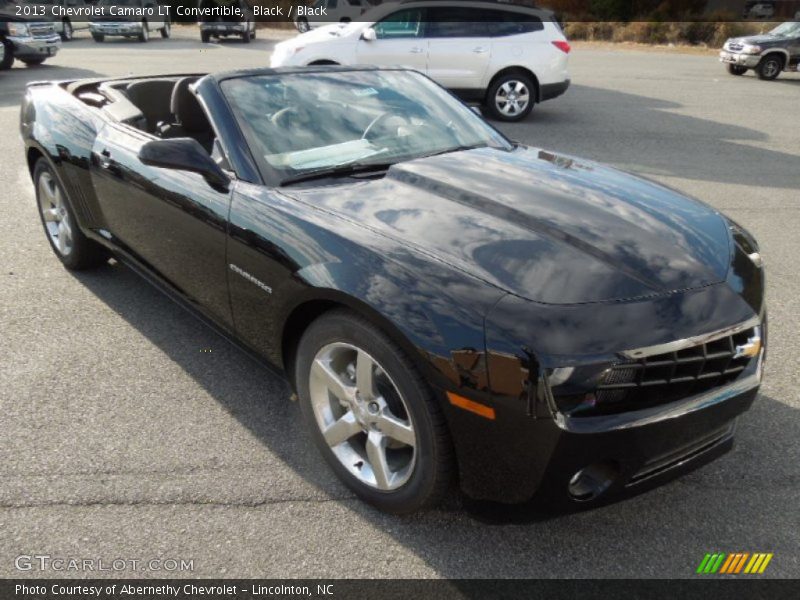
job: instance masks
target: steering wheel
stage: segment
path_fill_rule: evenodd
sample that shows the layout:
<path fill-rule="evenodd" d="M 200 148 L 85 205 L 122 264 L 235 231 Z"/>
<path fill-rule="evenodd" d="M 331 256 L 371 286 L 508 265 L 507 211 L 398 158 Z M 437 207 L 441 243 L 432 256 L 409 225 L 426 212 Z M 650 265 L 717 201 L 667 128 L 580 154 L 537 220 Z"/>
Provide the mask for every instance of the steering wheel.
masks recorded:
<path fill-rule="evenodd" d="M 368 135 L 378 124 L 383 122 L 387 117 L 396 116 L 389 112 L 383 112 L 373 119 L 365 129 L 361 137 L 362 140 L 369 140 Z"/>
<path fill-rule="evenodd" d="M 283 126 L 281 122 L 287 118 L 293 116 L 298 117 L 299 113 L 295 107 L 289 106 L 279 110 L 270 117 L 270 121 L 277 126 Z"/>

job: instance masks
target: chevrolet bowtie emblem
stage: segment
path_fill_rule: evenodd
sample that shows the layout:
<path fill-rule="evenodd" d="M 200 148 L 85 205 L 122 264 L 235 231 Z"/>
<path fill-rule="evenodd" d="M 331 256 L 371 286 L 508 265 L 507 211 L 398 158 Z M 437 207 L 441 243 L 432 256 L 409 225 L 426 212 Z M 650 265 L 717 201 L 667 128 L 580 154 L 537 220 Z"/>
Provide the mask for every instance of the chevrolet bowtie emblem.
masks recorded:
<path fill-rule="evenodd" d="M 744 357 L 754 357 L 758 355 L 762 345 L 760 336 L 753 336 L 748 339 L 747 343 L 735 346 L 733 359 Z"/>

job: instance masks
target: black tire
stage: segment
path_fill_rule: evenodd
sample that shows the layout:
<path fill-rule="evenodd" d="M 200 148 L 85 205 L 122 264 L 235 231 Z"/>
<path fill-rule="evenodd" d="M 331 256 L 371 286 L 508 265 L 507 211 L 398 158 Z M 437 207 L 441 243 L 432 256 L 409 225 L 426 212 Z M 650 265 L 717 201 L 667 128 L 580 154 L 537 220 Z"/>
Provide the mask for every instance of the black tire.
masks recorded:
<path fill-rule="evenodd" d="M 62 41 L 66 42 L 72 40 L 74 35 L 74 31 L 70 21 L 66 19 L 62 21 L 63 25 L 62 31 L 60 35 Z"/>
<path fill-rule="evenodd" d="M 20 59 L 26 66 L 33 67 L 41 65 L 46 59 L 47 58 L 30 58 L 28 59 Z"/>
<path fill-rule="evenodd" d="M 309 31 L 310 27 L 307 19 L 304 17 L 297 20 L 296 26 L 299 33 L 304 33 Z"/>
<path fill-rule="evenodd" d="M 165 22 L 165 24 L 163 28 L 161 28 L 160 33 L 161 33 L 161 37 L 165 39 L 169 39 L 171 35 L 171 26 L 169 22 Z"/>
<path fill-rule="evenodd" d="M 739 76 L 743 75 L 748 69 L 745 67 L 740 65 L 728 64 L 727 67 L 728 72 L 732 75 Z"/>
<path fill-rule="evenodd" d="M 105 37 L 104 34 L 98 33 L 92 33 L 92 37 L 94 41 L 100 43 L 104 42 Z"/>
<path fill-rule="evenodd" d="M 45 234 L 55 254 L 68 270 L 83 270 L 96 267 L 107 261 L 108 255 L 104 248 L 84 235 L 78 224 L 68 196 L 62 187 L 52 168 L 46 159 L 40 158 L 35 165 L 33 177 L 37 202 L 37 207 Z M 72 244 L 70 250 L 66 253 L 59 249 L 51 236 L 43 213 L 40 186 L 41 180 L 45 173 L 61 195 L 63 202 L 63 207 L 69 219 Z"/>
<path fill-rule="evenodd" d="M 201 40 L 204 44 L 209 42 L 211 37 L 210 33 L 205 31 L 201 31 Z"/>
<path fill-rule="evenodd" d="M 257 35 L 257 27 L 254 27 L 252 31 L 252 39 L 256 39 Z"/>
<path fill-rule="evenodd" d="M 144 43 L 149 42 L 149 28 L 147 22 L 142 21 L 142 29 L 138 37 L 139 42 Z"/>
<path fill-rule="evenodd" d="M 536 90 L 533 80 L 527 75 L 523 73 L 509 73 L 498 78 L 491 84 L 487 92 L 485 103 L 485 107 L 491 117 L 497 120 L 508 122 L 520 121 L 528 116 L 534 107 L 536 100 Z M 499 97 L 505 93 L 507 98 L 506 89 L 510 89 L 514 93 L 520 92 L 519 96 L 514 96 L 513 102 L 517 102 L 516 106 L 520 106 L 519 99 L 527 97 L 525 105 L 518 110 L 513 111 L 514 104 L 503 104 Z M 521 94 L 524 89 L 526 95 Z"/>
<path fill-rule="evenodd" d="M 755 70 L 759 79 L 766 80 L 773 80 L 778 77 L 784 66 L 784 60 L 782 56 L 778 54 L 767 54 L 759 63 Z"/>
<path fill-rule="evenodd" d="M 252 38 L 252 34 L 250 30 L 250 26 L 249 22 L 245 24 L 247 25 L 245 30 L 242 34 L 242 39 L 243 43 L 249 44 L 250 43 Z"/>
<path fill-rule="evenodd" d="M 0 70 L 6 70 L 11 68 L 13 64 L 14 60 L 13 47 L 12 43 L 6 40 L 0 40 L 3 46 L 3 53 L 2 60 L 0 60 Z"/>
<path fill-rule="evenodd" d="M 449 432 L 439 404 L 428 386 L 401 348 L 379 329 L 360 316 L 346 309 L 337 309 L 324 314 L 310 325 L 303 335 L 298 347 L 294 368 L 297 390 L 303 416 L 314 440 L 325 459 L 344 484 L 363 500 L 386 512 L 397 514 L 406 514 L 437 505 L 448 490 L 455 473 L 454 457 Z M 416 438 L 414 463 L 407 480 L 395 489 L 383 491 L 362 482 L 346 468 L 327 443 L 324 438 L 313 409 L 310 390 L 311 367 L 319 351 L 328 345 L 337 342 L 351 345 L 367 352 L 389 377 L 404 401 Z"/>

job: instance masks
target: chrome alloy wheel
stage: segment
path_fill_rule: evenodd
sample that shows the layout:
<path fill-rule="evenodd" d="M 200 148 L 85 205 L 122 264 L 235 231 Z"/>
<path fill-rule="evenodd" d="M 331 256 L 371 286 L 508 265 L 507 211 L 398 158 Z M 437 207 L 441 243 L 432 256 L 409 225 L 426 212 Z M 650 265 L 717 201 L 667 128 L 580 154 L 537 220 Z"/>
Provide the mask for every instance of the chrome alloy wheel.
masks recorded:
<path fill-rule="evenodd" d="M 67 256 L 72 252 L 73 244 L 73 231 L 70 217 L 61 192 L 52 175 L 44 171 L 39 178 L 38 187 L 38 197 L 39 207 L 50 241 L 62 256 Z"/>
<path fill-rule="evenodd" d="M 507 116 L 512 117 L 520 114 L 526 109 L 530 101 L 530 92 L 527 86 L 524 82 L 512 79 L 502 84 L 497 90 L 495 97 L 495 104 L 499 112 Z"/>
<path fill-rule="evenodd" d="M 316 355 L 310 369 L 309 392 L 315 419 L 324 439 L 342 465 L 362 483 L 382 491 L 390 491 L 399 488 L 409 480 L 415 467 L 417 439 L 408 408 L 398 389 L 386 372 L 370 355 L 355 346 L 339 342 L 325 345 Z"/>

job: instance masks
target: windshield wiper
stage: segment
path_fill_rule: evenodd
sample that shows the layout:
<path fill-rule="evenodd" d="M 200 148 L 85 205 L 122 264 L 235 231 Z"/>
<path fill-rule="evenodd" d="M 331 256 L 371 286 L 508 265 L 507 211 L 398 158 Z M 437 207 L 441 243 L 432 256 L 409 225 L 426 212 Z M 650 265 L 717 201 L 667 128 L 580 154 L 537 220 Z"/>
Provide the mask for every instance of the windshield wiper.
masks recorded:
<path fill-rule="evenodd" d="M 312 171 L 282 180 L 280 184 L 281 186 L 330 177 L 339 177 L 372 172 L 380 172 L 388 170 L 395 162 L 380 163 L 360 162 L 352 162 L 328 168 Z"/>
<path fill-rule="evenodd" d="M 463 145 L 449 148 L 433 152 L 429 154 L 426 154 L 415 158 L 427 158 L 441 155 L 451 153 L 470 150 L 487 147 L 491 147 L 496 148 L 495 146 L 491 146 L 483 141 L 482 143 L 478 143 L 469 145 Z"/>

